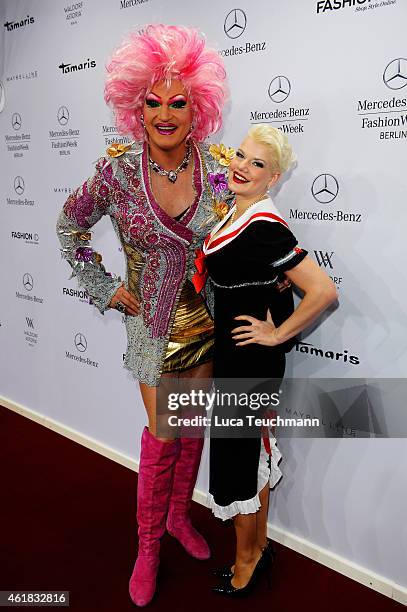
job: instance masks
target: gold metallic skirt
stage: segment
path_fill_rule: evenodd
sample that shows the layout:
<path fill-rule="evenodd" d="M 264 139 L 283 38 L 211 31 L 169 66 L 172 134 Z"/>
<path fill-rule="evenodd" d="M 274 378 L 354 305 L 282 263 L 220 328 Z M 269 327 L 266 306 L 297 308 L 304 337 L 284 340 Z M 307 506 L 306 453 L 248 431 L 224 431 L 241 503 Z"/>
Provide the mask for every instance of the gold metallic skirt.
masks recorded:
<path fill-rule="evenodd" d="M 194 287 L 190 281 L 186 281 L 182 290 L 179 300 L 164 361 L 162 373 L 168 373 L 185 370 L 202 364 L 212 359 L 214 338 L 213 337 L 213 322 L 201 296 L 197 294 Z"/>

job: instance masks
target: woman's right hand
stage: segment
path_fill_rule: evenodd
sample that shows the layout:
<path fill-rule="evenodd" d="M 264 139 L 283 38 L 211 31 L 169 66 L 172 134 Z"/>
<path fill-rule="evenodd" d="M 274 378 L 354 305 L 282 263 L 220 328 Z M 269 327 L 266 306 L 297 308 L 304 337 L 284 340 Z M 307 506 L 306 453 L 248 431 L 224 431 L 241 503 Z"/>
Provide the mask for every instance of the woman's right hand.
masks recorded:
<path fill-rule="evenodd" d="M 109 306 L 111 308 L 115 308 L 118 301 L 126 306 L 126 314 L 135 316 L 140 313 L 140 303 L 138 299 L 134 294 L 128 291 L 125 287 L 123 283 L 118 289 L 111 299 Z"/>

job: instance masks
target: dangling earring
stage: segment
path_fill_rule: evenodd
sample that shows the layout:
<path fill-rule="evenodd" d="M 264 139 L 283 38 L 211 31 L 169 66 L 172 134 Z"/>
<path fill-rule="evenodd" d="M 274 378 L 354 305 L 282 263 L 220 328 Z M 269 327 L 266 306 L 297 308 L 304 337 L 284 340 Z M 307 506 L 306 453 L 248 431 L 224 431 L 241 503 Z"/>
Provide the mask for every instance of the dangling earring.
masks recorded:
<path fill-rule="evenodd" d="M 192 134 L 195 128 L 195 126 L 192 122 L 188 133 L 186 137 L 186 141 L 190 140 L 192 138 Z"/>
<path fill-rule="evenodd" d="M 143 129 L 143 140 L 147 142 L 148 140 L 148 136 L 144 120 L 144 116 L 142 113 L 140 116 L 140 122 Z"/>

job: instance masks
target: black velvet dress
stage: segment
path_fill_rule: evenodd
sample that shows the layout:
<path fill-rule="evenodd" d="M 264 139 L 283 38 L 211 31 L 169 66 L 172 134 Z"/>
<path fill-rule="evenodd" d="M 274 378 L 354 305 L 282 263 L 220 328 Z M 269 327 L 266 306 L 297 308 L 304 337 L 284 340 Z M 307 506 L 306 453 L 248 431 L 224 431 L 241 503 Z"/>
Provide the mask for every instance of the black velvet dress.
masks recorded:
<path fill-rule="evenodd" d="M 206 266 L 214 286 L 215 303 L 214 320 L 215 329 L 214 374 L 216 388 L 231 391 L 234 383 L 228 379 L 244 379 L 247 383 L 247 389 L 253 388 L 248 379 L 269 379 L 268 391 L 277 391 L 285 370 L 285 354 L 293 347 L 294 339 L 276 347 L 269 347 L 257 344 L 237 346 L 231 335 L 232 329 L 250 322 L 233 320 L 237 315 L 248 315 L 265 321 L 268 308 L 275 325 L 279 326 L 294 310 L 293 296 L 291 287 L 279 293 L 275 283 L 283 278 L 283 273 L 299 264 L 306 255 L 306 251 L 297 247 L 297 241 L 269 198 L 254 205 L 222 233 L 219 229 L 233 211 L 212 231 L 213 239 L 207 237 L 204 248 Z M 239 428 L 216 430 L 213 425 L 216 415 L 220 417 L 232 414 L 243 417 L 253 410 L 236 406 L 231 408 L 215 404 L 212 415 L 210 451 L 210 472 L 209 503 L 216 516 L 226 519 L 238 513 L 256 512 L 259 507 L 258 492 L 264 487 L 270 476 L 271 463 L 268 456 L 268 466 L 264 462 L 265 454 L 259 428 L 255 438 L 252 427 L 249 434 L 245 428 L 240 430 L 243 437 L 237 437 Z M 256 416 L 263 415 L 257 410 Z"/>

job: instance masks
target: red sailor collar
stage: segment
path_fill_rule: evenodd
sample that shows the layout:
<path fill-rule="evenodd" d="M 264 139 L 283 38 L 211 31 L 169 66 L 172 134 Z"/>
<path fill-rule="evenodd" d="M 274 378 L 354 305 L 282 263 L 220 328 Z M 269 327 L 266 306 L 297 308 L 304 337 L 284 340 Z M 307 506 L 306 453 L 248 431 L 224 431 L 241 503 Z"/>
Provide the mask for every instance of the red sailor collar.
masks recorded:
<path fill-rule="evenodd" d="M 225 224 L 232 214 L 235 207 L 233 206 L 227 215 L 214 227 L 212 231 L 205 239 L 203 247 L 203 251 L 205 255 L 211 254 L 228 244 L 234 239 L 247 227 L 252 223 L 256 221 L 260 221 L 277 222 L 282 224 L 288 228 L 287 222 L 282 218 L 279 212 L 270 198 L 259 202 L 252 206 L 227 228 L 225 232 L 219 234 L 215 239 L 211 241 L 211 237 L 216 234 L 223 224 Z"/>

